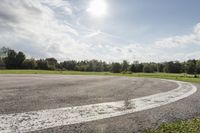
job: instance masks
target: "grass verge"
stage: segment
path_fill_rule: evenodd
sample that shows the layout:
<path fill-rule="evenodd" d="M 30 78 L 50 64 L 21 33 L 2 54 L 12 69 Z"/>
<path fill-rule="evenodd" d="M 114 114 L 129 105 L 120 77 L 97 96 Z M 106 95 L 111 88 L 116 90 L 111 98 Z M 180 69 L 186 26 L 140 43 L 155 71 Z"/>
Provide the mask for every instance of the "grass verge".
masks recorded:
<path fill-rule="evenodd" d="M 200 131 L 200 119 L 193 119 L 191 120 L 182 121 L 178 121 L 171 123 L 163 123 L 158 129 L 154 130 L 150 130 L 145 133 L 199 133 Z"/>

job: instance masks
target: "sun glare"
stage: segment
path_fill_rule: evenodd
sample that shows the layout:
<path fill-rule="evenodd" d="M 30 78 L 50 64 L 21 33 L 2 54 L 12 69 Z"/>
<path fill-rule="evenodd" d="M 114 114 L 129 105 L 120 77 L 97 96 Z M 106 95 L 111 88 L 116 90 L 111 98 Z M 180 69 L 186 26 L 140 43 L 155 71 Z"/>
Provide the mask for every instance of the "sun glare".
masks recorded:
<path fill-rule="evenodd" d="M 87 12 L 88 12 L 93 16 L 98 17 L 102 17 L 106 15 L 107 13 L 107 5 L 105 0 L 91 0 L 90 4 L 89 2 L 89 7 L 87 8 Z"/>

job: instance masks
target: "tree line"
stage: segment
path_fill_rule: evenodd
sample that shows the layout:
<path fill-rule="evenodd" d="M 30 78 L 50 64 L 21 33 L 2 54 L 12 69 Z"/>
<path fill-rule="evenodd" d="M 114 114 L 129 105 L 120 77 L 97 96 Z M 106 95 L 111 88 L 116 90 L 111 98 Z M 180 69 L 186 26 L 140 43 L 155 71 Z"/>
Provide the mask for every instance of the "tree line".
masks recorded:
<path fill-rule="evenodd" d="M 186 62 L 173 61 L 158 63 L 151 62 L 149 63 L 140 63 L 137 61 L 132 62 L 134 63 L 129 63 L 129 62 L 125 60 L 121 63 L 117 62 L 108 63 L 104 61 L 94 60 L 85 60 L 81 61 L 69 60 L 61 62 L 59 62 L 54 58 L 38 59 L 30 58 L 32 59 L 27 59 L 24 53 L 20 51 L 16 52 L 15 50 L 4 47 L 0 49 L 0 68 L 4 65 L 6 69 L 28 69 L 49 70 L 65 70 L 76 71 L 97 72 L 105 72 L 122 73 L 120 72 L 127 73 L 136 73 L 140 72 L 149 73 L 159 72 L 172 73 L 182 73 L 195 74 L 200 74 L 200 60 L 194 60 L 196 59 L 185 61 Z"/>

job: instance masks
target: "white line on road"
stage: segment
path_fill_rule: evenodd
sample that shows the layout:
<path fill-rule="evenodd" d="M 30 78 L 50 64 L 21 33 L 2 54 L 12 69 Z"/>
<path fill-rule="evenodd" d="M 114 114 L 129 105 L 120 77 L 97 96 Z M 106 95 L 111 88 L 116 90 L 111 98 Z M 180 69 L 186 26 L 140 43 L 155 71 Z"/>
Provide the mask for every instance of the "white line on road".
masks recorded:
<path fill-rule="evenodd" d="M 123 115 L 131 113 L 136 112 L 153 108 L 168 104 L 179 100 L 189 96 L 196 92 L 197 88 L 192 84 L 178 81 L 167 80 L 176 83 L 179 85 L 176 89 L 166 92 L 143 97 L 129 100 L 127 101 L 122 101 L 102 103 L 79 106 L 70 107 L 53 109 L 44 110 L 28 112 L 20 113 L 8 114 L 4 114 L 0 115 L 0 133 L 21 132 L 27 132 L 39 130 L 59 126 L 80 123 L 97 120 Z"/>

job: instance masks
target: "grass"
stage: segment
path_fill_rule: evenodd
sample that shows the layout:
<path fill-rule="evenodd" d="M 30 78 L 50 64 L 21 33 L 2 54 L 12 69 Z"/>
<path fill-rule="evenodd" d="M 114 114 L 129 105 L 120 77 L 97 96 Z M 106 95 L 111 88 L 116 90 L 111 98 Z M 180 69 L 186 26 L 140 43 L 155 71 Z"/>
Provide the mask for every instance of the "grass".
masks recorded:
<path fill-rule="evenodd" d="M 156 78 L 167 79 L 177 80 L 182 81 L 196 83 L 200 83 L 200 78 L 194 78 L 194 75 L 178 74 L 159 73 L 140 73 L 126 74 L 118 73 L 116 74 L 108 72 L 87 72 L 69 71 L 57 71 L 39 70 L 0 70 L 0 74 L 53 74 L 72 75 L 100 75 L 119 76 L 140 77 Z M 200 133 L 200 119 L 193 119 L 191 120 L 183 121 L 179 121 L 171 123 L 166 123 L 162 124 L 159 128 L 155 130 L 150 130 L 146 132 L 149 133 L 198 133 L 198 132 Z"/>
<path fill-rule="evenodd" d="M 121 76 L 138 77 L 143 77 L 154 78 L 169 79 L 182 81 L 196 83 L 200 83 L 200 78 L 194 78 L 194 76 L 192 75 L 181 74 L 177 74 L 159 73 L 139 73 L 127 74 L 117 73 L 103 72 L 88 72 L 70 71 L 57 71 L 39 70 L 0 70 L 0 74 L 54 74 L 71 75 L 104 75 L 117 76 Z"/>
<path fill-rule="evenodd" d="M 164 123 L 157 129 L 153 131 L 154 130 L 150 130 L 145 133 L 200 133 L 200 119 L 193 119 L 191 120 L 182 121 L 178 121 L 171 123 Z"/>

